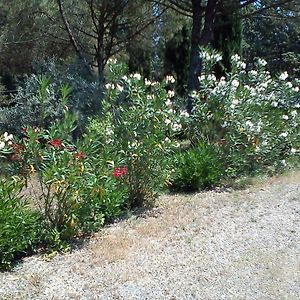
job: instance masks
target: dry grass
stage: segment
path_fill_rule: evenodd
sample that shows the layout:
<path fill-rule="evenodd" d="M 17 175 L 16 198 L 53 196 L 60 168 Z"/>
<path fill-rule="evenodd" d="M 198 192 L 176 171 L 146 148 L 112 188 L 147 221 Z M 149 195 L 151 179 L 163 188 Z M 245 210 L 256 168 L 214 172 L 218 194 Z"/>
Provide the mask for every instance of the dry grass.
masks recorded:
<path fill-rule="evenodd" d="M 95 263 L 102 261 L 114 262 L 125 259 L 132 254 L 133 250 L 150 248 L 149 237 L 153 241 L 157 240 L 166 242 L 170 238 L 170 234 L 177 230 L 184 231 L 186 225 L 192 221 L 197 223 L 202 228 L 209 226 L 209 218 L 201 220 L 195 220 L 195 207 L 205 213 L 209 213 L 211 209 L 217 209 L 227 205 L 227 198 L 222 196 L 222 193 L 219 194 L 222 199 L 221 203 L 218 200 L 218 194 L 215 194 L 213 204 L 211 200 L 211 192 L 205 192 L 192 195 L 168 195 L 161 197 L 158 204 L 161 208 L 162 213 L 153 216 L 143 217 L 135 216 L 130 218 L 123 223 L 114 225 L 105 229 L 101 232 L 95 235 L 96 239 L 93 239 L 93 243 L 89 247 L 94 254 Z M 249 190 L 252 191 L 276 184 L 288 184 L 300 182 L 300 171 L 292 171 L 281 175 L 265 178 L 253 178 L 251 186 Z M 240 199 L 245 191 L 233 191 L 229 194 L 228 201 L 235 199 Z"/>
<path fill-rule="evenodd" d="M 299 220 L 297 216 L 298 202 L 292 202 L 293 197 L 298 197 L 299 193 L 300 171 L 293 171 L 282 175 L 264 179 L 260 178 L 253 179 L 252 186 L 242 191 L 225 190 L 219 193 L 214 191 L 185 195 L 166 195 L 161 197 L 153 210 L 133 215 L 120 222 L 107 226 L 76 251 L 63 255 L 58 255 L 47 263 L 39 258 L 28 258 L 24 265 L 16 273 L 22 281 L 18 289 L 21 293 L 27 293 L 37 298 L 7 298 L 3 299 L 93 299 L 93 295 L 104 295 L 102 299 L 130 299 L 131 294 L 137 293 L 132 299 L 170 299 L 178 292 L 178 299 L 185 299 L 186 294 L 192 299 L 232 299 L 231 289 L 239 295 L 236 299 L 245 298 L 246 292 L 249 299 L 266 299 L 262 295 L 267 291 L 271 296 L 267 299 L 291 298 L 298 287 L 299 262 L 295 253 L 299 247 L 299 236 L 296 230 Z M 8 285 L 8 279 L 3 277 L 8 287 L 5 296 L 11 294 L 9 286 L 18 286 L 17 281 L 10 280 Z M 241 289 L 245 289 L 245 294 L 239 294 Z M 53 287 L 52 291 L 47 290 L 48 285 Z M 259 292 L 256 298 L 252 291 Z M 191 291 L 191 282 L 194 290 L 195 294 Z M 207 297 L 214 292 L 214 297 Z M 293 214 L 294 220 L 288 218 Z M 148 297 L 152 293 L 157 296 Z M 142 293 L 150 291 L 148 295 Z M 265 238 L 261 238 L 258 232 Z M 289 242 L 295 239 L 295 243 Z"/>
<path fill-rule="evenodd" d="M 135 246 L 136 241 L 127 236 L 123 232 L 119 232 L 115 234 L 110 234 L 103 236 L 98 237 L 97 243 L 90 245 L 90 249 L 93 254 L 93 258 L 99 258 L 103 261 L 114 262 L 125 259 L 129 255 L 131 247 Z"/>

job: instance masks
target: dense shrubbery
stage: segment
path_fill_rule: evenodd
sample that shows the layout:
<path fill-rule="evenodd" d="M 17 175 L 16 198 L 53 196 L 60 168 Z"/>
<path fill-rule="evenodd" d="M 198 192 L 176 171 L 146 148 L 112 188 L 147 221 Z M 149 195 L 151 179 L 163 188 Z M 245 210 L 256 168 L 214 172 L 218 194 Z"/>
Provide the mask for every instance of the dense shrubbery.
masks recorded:
<path fill-rule="evenodd" d="M 277 169 L 285 166 L 287 159 L 299 154 L 300 143 L 299 116 L 300 103 L 299 94 L 299 87 L 288 80 L 288 74 L 284 73 L 274 80 L 265 69 L 266 61 L 258 60 L 255 70 L 247 70 L 245 65 L 238 56 L 232 57 L 233 71 L 225 77 L 217 79 L 212 71 L 218 58 L 217 53 L 205 52 L 206 64 L 205 73 L 201 76 L 202 90 L 197 94 L 193 94 L 195 106 L 190 118 L 190 130 L 189 135 L 191 140 L 206 140 L 220 149 L 224 161 L 227 175 L 234 176 L 244 173 Z"/>
<path fill-rule="evenodd" d="M 103 224 L 119 216 L 125 209 L 152 204 L 159 190 L 167 184 L 174 191 L 194 191 L 212 187 L 223 178 L 276 169 L 284 167 L 289 158 L 298 157 L 300 145 L 298 87 L 289 81 L 286 72 L 273 80 L 264 68 L 265 62 L 259 59 L 255 70 L 248 70 L 238 56 L 232 57 L 233 71 L 224 78 L 217 79 L 213 73 L 215 63 L 220 59 L 218 54 L 207 51 L 202 53 L 206 63 L 201 79 L 202 87 L 200 93 L 193 93 L 194 109 L 190 114 L 176 102 L 172 88 L 174 78 L 168 77 L 160 83 L 144 79 L 138 74 L 126 75 L 126 67 L 113 61 L 108 62 L 106 92 L 101 95 L 101 113 L 88 119 L 84 134 L 76 141 L 72 138 L 80 117 L 75 105 L 69 105 L 71 90 L 66 85 L 58 90 L 58 84 L 53 84 L 45 77 L 39 80 L 39 87 L 30 101 L 39 103 L 37 114 L 39 126 L 30 126 L 26 116 L 19 118 L 18 127 L 24 127 L 18 137 L 4 132 L 0 137 L 0 160 L 6 163 L 5 168 L 10 175 L 19 174 L 28 185 L 34 184 L 32 197 L 39 213 L 34 213 L 24 206 L 16 195 L 17 185 L 8 201 L 2 201 L 4 216 L 13 208 L 15 213 L 4 219 L 0 225 L 10 229 L 11 237 L 18 237 L 18 233 L 14 231 L 16 220 L 24 219 L 24 238 L 10 246 L 10 252 L 2 260 L 2 265 L 7 265 L 16 255 L 26 252 L 38 242 L 40 229 L 44 232 L 43 241 L 52 247 L 60 247 L 63 242 L 98 229 Z M 56 101 L 60 122 L 55 122 L 55 118 L 46 111 L 41 111 L 41 107 L 50 108 L 52 97 Z M 44 221 L 43 230 L 36 222 L 41 215 Z M 4 187 L 10 185 L 8 177 L 1 182 Z"/>

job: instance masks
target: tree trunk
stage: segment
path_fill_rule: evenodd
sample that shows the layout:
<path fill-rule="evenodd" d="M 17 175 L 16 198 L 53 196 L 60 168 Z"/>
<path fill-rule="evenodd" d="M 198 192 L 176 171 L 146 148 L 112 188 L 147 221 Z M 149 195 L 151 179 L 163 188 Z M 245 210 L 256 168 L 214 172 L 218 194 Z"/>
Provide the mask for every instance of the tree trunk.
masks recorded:
<path fill-rule="evenodd" d="M 103 87 L 105 82 L 104 73 L 105 64 L 104 62 L 105 58 L 104 39 L 105 30 L 104 25 L 104 15 L 101 14 L 101 15 L 98 20 L 97 31 L 97 45 L 95 48 L 95 54 L 97 66 L 98 76 L 98 81 L 100 86 Z"/>
<path fill-rule="evenodd" d="M 197 0 L 192 0 L 193 21 L 192 30 L 191 42 L 190 59 L 190 66 L 189 73 L 188 88 L 189 92 L 195 91 L 199 91 L 200 87 L 200 83 L 198 78 L 201 74 L 202 68 L 202 60 L 199 54 L 200 47 L 207 46 L 212 39 L 214 20 L 216 10 L 217 2 L 219 0 L 208 0 L 205 9 L 204 26 L 202 30 L 203 9 L 201 5 L 201 1 Z M 187 111 L 191 112 L 193 105 L 193 98 L 189 96 L 187 106 Z"/>
<path fill-rule="evenodd" d="M 190 91 L 199 90 L 199 84 L 198 77 L 201 71 L 201 60 L 199 56 L 199 49 L 201 36 L 202 18 L 202 12 L 201 1 L 197 0 L 192 0 L 193 19 L 192 24 L 192 31 L 191 42 L 189 70 L 188 90 Z M 191 109 L 190 102 L 187 107 Z"/>

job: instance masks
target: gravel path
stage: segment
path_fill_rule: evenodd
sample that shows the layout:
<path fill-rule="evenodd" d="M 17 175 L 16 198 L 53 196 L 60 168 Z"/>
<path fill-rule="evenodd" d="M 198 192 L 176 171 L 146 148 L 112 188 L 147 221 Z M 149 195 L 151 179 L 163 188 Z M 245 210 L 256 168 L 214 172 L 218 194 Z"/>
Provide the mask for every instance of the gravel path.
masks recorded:
<path fill-rule="evenodd" d="M 133 217 L 104 229 L 81 248 L 65 255 L 58 255 L 48 263 L 40 256 L 28 257 L 11 272 L 0 274 L 0 299 L 128 299 L 291 299 L 300 299 L 300 173 L 295 173 L 289 176 L 271 180 L 242 191 L 226 192 L 209 192 L 183 196 L 165 196 L 160 199 L 159 207 L 144 216 Z"/>

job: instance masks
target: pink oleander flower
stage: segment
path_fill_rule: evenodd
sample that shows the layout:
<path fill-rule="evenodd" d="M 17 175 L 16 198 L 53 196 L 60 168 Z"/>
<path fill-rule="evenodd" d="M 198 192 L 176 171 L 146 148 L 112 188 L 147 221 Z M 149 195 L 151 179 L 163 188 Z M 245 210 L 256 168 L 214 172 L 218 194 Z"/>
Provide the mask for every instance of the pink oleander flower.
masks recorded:
<path fill-rule="evenodd" d="M 56 148 L 60 148 L 62 144 L 62 143 L 60 139 L 56 139 L 49 141 L 49 144 Z"/>
<path fill-rule="evenodd" d="M 127 174 L 128 170 L 129 169 L 125 166 L 123 167 L 116 167 L 113 173 L 114 177 L 118 178 Z"/>

